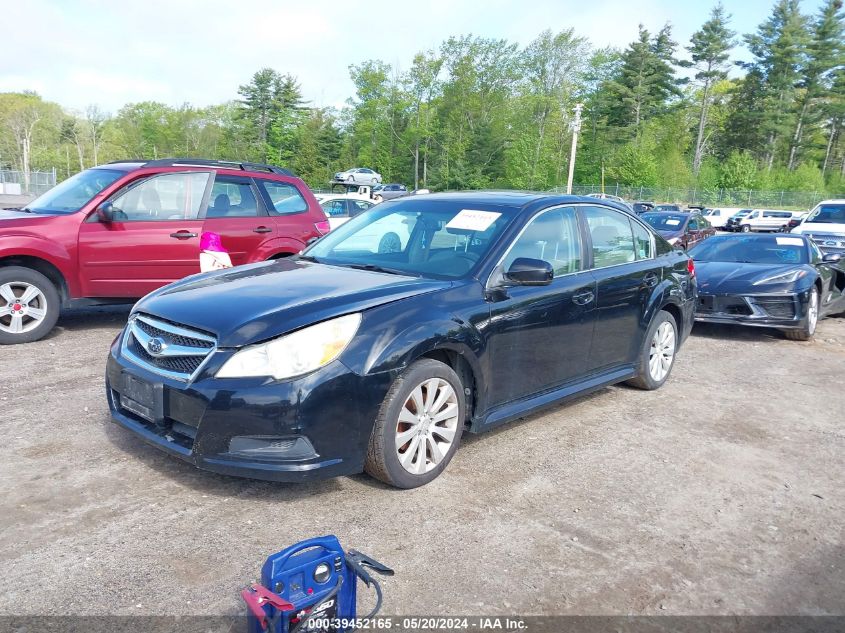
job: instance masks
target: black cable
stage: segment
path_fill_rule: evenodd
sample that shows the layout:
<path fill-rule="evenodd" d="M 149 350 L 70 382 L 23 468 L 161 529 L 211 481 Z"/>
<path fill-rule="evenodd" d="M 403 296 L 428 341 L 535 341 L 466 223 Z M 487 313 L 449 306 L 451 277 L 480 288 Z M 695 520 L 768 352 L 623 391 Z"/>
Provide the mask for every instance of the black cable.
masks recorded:
<path fill-rule="evenodd" d="M 366 619 L 371 618 L 377 614 L 381 607 L 383 598 L 382 591 L 380 585 L 376 579 L 372 577 L 372 583 L 375 588 L 377 596 L 377 601 L 375 607 L 365 618 Z"/>

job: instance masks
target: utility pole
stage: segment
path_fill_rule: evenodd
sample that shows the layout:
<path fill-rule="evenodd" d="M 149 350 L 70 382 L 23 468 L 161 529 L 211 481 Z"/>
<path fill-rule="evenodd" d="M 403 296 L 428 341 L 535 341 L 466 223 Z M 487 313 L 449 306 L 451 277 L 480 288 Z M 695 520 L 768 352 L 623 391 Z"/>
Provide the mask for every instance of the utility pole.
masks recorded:
<path fill-rule="evenodd" d="M 572 123 L 572 128 L 573 134 L 568 173 L 567 190 L 567 194 L 572 194 L 575 161 L 577 146 L 577 141 L 581 126 L 581 112 L 584 104 L 579 103 L 575 105 L 574 115 L 574 119 Z"/>

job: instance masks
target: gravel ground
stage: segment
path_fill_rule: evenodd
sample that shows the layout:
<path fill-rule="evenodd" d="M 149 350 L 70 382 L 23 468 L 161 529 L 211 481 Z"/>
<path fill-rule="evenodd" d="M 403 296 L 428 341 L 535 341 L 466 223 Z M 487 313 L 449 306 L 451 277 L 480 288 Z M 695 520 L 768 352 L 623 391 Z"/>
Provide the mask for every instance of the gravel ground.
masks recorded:
<path fill-rule="evenodd" d="M 699 325 L 679 356 L 671 381 L 654 393 L 617 386 L 481 436 L 468 437 L 445 473 L 431 485 L 410 492 L 389 489 L 363 475 L 304 485 L 282 485 L 203 473 L 148 446 L 110 422 L 102 389 L 107 348 L 126 318 L 125 309 L 103 309 L 67 314 L 50 338 L 31 345 L 0 348 L 0 406 L 2 421 L 0 528 L 0 614 L 241 614 L 238 590 L 257 576 L 266 555 L 304 538 L 328 533 L 394 567 L 397 575 L 384 581 L 387 614 L 845 614 L 845 545 L 843 539 L 845 472 L 845 318 L 822 321 L 814 343 L 790 342 L 772 332 Z M 49 600 L 33 587 L 49 587 Z"/>

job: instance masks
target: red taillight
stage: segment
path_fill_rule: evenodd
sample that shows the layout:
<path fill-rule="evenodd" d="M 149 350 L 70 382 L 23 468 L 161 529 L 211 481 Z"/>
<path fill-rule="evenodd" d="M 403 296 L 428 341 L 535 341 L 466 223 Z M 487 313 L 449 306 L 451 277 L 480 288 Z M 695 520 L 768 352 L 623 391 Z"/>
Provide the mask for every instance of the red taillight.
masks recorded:
<path fill-rule="evenodd" d="M 331 229 L 329 221 L 325 219 L 325 221 L 316 222 L 314 225 L 317 231 L 322 235 L 327 234 Z"/>
<path fill-rule="evenodd" d="M 692 258 L 688 258 L 687 267 L 688 272 L 690 275 L 690 277 L 695 277 L 695 274 L 696 275 L 694 262 Z"/>

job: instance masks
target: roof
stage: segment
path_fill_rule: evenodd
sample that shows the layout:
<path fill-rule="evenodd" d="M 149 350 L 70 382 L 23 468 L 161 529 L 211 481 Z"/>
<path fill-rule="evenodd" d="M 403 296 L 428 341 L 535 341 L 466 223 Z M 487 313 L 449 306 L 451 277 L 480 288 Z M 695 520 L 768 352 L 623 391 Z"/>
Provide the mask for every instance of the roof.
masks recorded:
<path fill-rule="evenodd" d="M 591 197 L 551 193 L 502 190 L 504 191 L 465 191 L 442 193 L 420 194 L 396 199 L 405 203 L 418 200 L 453 202 L 467 205 L 480 204 L 517 208 L 522 208 L 533 203 L 544 202 L 551 204 L 564 204 L 583 203 L 594 204 L 600 202 L 609 206 L 616 206 L 616 202 L 612 200 L 600 200 Z"/>

